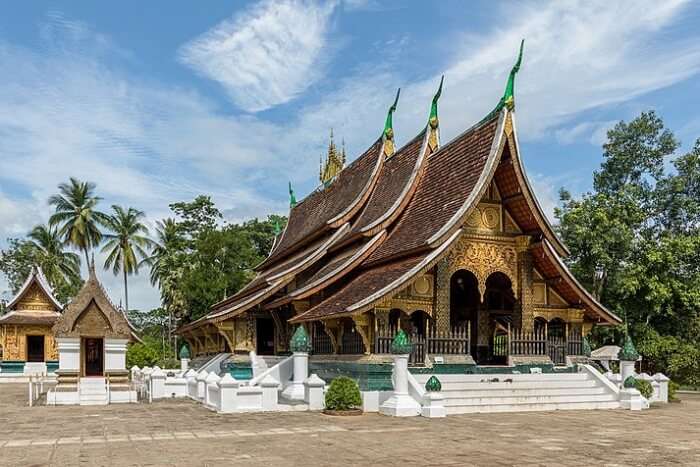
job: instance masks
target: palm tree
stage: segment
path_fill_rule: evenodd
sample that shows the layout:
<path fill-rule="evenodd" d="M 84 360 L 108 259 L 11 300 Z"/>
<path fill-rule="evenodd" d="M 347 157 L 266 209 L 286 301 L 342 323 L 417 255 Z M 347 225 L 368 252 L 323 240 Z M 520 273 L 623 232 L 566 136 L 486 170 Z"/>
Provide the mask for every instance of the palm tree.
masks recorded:
<path fill-rule="evenodd" d="M 61 289 L 66 285 L 75 285 L 80 283 L 80 258 L 78 254 L 72 252 L 68 252 L 63 249 L 64 245 L 58 233 L 57 228 L 45 225 L 36 225 L 28 235 L 29 243 L 34 251 L 36 264 L 40 266 L 48 280 L 55 289 Z"/>
<path fill-rule="evenodd" d="M 108 253 L 104 266 L 106 270 L 111 267 L 114 274 L 123 273 L 125 292 L 125 300 L 126 310 L 129 311 L 128 296 L 128 275 L 137 273 L 142 259 L 148 256 L 146 249 L 150 247 L 153 242 L 147 237 L 148 229 L 142 221 L 145 216 L 144 212 L 131 207 L 126 209 L 113 204 L 112 209 L 114 214 L 108 217 L 105 225 L 109 231 L 103 235 L 107 242 L 101 250 Z"/>
<path fill-rule="evenodd" d="M 151 269 L 150 274 L 150 281 L 153 286 L 159 286 L 162 290 L 164 283 L 170 274 L 168 263 L 168 256 L 180 250 L 183 241 L 177 221 L 171 218 L 167 218 L 156 223 L 156 234 L 157 240 L 152 243 L 151 255 L 143 260 L 142 263 L 149 265 Z"/>
<path fill-rule="evenodd" d="M 60 194 L 52 196 L 49 200 L 49 204 L 55 207 L 56 212 L 49 219 L 49 226 L 58 226 L 58 234 L 65 244 L 71 245 L 83 251 L 88 267 L 90 264 L 89 251 L 100 243 L 102 236 L 99 226 L 104 225 L 108 219 L 107 215 L 95 209 L 101 198 L 94 196 L 95 184 L 90 182 L 82 182 L 71 176 L 70 183 L 60 183 L 59 188 Z"/>

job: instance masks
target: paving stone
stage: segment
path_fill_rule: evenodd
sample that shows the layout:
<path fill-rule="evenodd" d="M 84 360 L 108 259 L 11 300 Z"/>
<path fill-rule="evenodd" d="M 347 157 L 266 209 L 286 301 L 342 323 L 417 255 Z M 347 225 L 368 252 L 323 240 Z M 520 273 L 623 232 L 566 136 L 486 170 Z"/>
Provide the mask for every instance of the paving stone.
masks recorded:
<path fill-rule="evenodd" d="M 700 396 L 685 394 L 683 403 L 654 407 L 646 412 L 604 411 L 582 411 L 449 416 L 445 419 L 393 418 L 372 414 L 356 417 L 331 417 L 319 413 L 299 412 L 218 415 L 189 400 L 167 400 L 149 404 L 73 407 L 26 407 L 26 388 L 22 385 L 1 385 L 0 390 L 0 466 L 56 465 L 125 466 L 143 465 L 194 466 L 240 465 L 249 466 L 281 465 L 310 467 L 331 465 L 432 466 L 568 466 L 613 465 L 625 466 L 700 465 Z"/>

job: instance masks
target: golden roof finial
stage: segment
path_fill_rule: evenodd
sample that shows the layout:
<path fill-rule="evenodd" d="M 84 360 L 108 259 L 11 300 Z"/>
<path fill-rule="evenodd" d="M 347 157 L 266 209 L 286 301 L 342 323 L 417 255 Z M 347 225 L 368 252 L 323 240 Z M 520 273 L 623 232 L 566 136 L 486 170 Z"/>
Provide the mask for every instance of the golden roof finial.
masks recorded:
<path fill-rule="evenodd" d="M 322 184 L 327 185 L 340 173 L 344 166 L 344 155 L 338 154 L 333 138 L 333 130 L 331 127 L 330 138 L 325 164 L 323 163 L 323 159 L 321 159 L 321 163 L 320 180 Z"/>

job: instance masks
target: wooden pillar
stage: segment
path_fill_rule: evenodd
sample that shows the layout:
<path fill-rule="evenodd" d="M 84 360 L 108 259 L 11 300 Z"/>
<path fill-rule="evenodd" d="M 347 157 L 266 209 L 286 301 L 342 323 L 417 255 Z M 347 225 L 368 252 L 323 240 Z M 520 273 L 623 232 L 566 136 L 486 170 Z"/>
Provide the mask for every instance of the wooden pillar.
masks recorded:
<path fill-rule="evenodd" d="M 516 247 L 518 272 L 517 291 L 519 298 L 520 311 L 519 316 L 514 316 L 516 323 L 519 321 L 520 327 L 524 332 L 532 332 L 534 328 L 534 305 L 533 282 L 533 263 L 532 254 L 529 249 L 531 241 L 531 237 L 526 235 L 516 237 Z"/>

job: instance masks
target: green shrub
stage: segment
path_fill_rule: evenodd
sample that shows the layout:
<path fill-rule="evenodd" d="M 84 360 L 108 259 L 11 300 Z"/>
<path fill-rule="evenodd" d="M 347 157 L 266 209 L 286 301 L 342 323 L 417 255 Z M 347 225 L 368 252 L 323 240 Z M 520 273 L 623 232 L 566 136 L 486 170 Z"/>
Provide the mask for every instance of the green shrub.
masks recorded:
<path fill-rule="evenodd" d="M 650 399 L 653 394 L 653 388 L 650 382 L 642 379 L 637 378 L 635 381 L 635 387 L 646 399 Z"/>
<path fill-rule="evenodd" d="M 326 409 L 333 410 L 347 410 L 360 407 L 362 403 L 361 396 L 358 384 L 353 379 L 342 376 L 333 380 L 325 396 L 325 403 Z"/>
<path fill-rule="evenodd" d="M 677 391 L 680 387 L 680 385 L 671 380 L 668 385 L 668 397 L 669 401 L 674 401 L 678 400 L 677 395 Z"/>

